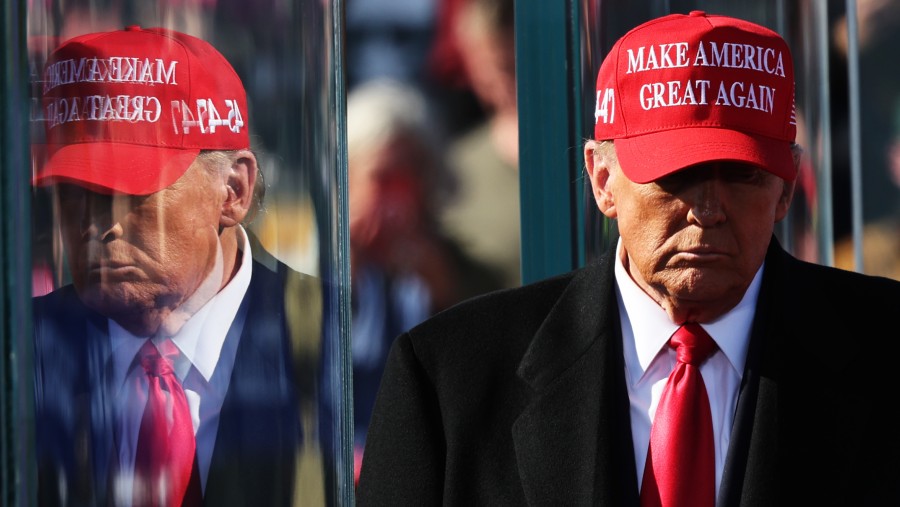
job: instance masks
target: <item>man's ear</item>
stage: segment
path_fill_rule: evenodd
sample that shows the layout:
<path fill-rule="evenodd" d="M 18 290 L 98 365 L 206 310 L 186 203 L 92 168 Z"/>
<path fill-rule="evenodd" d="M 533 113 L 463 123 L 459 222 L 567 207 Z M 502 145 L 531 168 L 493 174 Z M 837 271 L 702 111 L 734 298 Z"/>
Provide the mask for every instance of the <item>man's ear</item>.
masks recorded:
<path fill-rule="evenodd" d="M 791 147 L 794 169 L 796 177 L 791 181 L 782 180 L 782 192 L 776 205 L 775 218 L 776 223 L 785 218 L 789 209 L 799 180 L 802 172 L 804 151 L 800 144 L 793 144 Z"/>
<path fill-rule="evenodd" d="M 607 150 L 600 149 L 598 141 L 590 140 L 585 145 L 584 152 L 585 168 L 591 183 L 593 194 L 599 210 L 610 219 L 617 217 L 616 203 L 610 187 L 611 171 L 611 165 L 617 163 Z"/>
<path fill-rule="evenodd" d="M 791 205 L 799 174 L 793 181 L 787 181 L 783 180 L 783 185 L 782 192 L 776 205 L 775 218 L 775 222 L 778 222 L 785 218 Z"/>
<path fill-rule="evenodd" d="M 257 174 L 257 162 L 254 154 L 249 150 L 241 150 L 236 153 L 235 159 L 227 173 L 226 187 L 227 195 L 222 207 L 220 222 L 220 227 L 232 227 L 241 223 L 249 212 L 253 203 L 254 190 Z"/>

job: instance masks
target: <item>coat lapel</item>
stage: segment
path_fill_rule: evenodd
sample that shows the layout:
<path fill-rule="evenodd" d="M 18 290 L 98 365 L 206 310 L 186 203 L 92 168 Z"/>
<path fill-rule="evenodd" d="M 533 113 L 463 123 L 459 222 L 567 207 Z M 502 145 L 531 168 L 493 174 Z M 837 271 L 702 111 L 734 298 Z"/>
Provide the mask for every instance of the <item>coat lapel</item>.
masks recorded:
<path fill-rule="evenodd" d="M 737 477 L 729 483 L 737 488 L 722 505 L 897 505 L 898 492 L 896 476 L 889 463 L 897 454 L 896 424 L 883 414 L 884 407 L 892 398 L 882 388 L 894 382 L 895 339 L 888 334 L 869 335 L 865 325 L 876 327 L 872 319 L 888 318 L 896 308 L 896 292 L 879 292 L 880 283 L 800 261 L 788 255 L 774 239 L 769 251 L 752 334 L 751 348 L 756 351 L 756 361 L 748 361 L 746 377 L 758 379 L 754 408 L 738 414 L 748 437 L 737 439 L 731 450 L 736 464 L 745 463 L 743 478 Z M 856 314 L 863 326 L 846 317 Z M 860 298 L 856 291 L 871 290 Z M 755 398 L 749 390 L 748 400 Z"/>
<path fill-rule="evenodd" d="M 764 362 L 762 356 L 764 339 L 772 332 L 757 315 L 743 375 L 729 448 L 726 458 L 718 501 L 721 506 L 740 506 L 743 498 L 752 500 L 749 505 L 774 505 L 773 499 L 757 497 L 773 489 L 777 443 L 777 418 L 778 384 L 770 375 L 760 375 Z"/>
<path fill-rule="evenodd" d="M 614 256 L 610 254 L 579 272 L 536 334 L 519 367 L 518 374 L 534 389 L 534 398 L 512 427 L 519 470 L 528 505 L 637 505 L 637 487 L 629 418 L 629 405 L 624 382 L 624 368 L 612 263 Z"/>
<path fill-rule="evenodd" d="M 783 285 L 785 266 L 785 253 L 773 237 L 766 260 L 766 267 L 751 334 L 751 339 L 744 371 L 718 502 L 722 506 L 755 505 L 777 505 L 779 500 L 774 494 L 779 490 L 777 485 L 779 441 L 779 383 L 783 351 L 782 328 L 783 308 L 790 308 Z"/>
<path fill-rule="evenodd" d="M 290 353 L 287 347 L 284 323 L 283 286 L 275 275 L 260 264 L 254 264 L 251 284 L 226 339 L 222 352 L 235 354 L 234 367 L 220 415 L 215 446 L 211 460 L 204 496 L 204 505 L 289 505 L 293 494 L 294 456 L 299 440 L 298 411 L 289 363 Z"/>

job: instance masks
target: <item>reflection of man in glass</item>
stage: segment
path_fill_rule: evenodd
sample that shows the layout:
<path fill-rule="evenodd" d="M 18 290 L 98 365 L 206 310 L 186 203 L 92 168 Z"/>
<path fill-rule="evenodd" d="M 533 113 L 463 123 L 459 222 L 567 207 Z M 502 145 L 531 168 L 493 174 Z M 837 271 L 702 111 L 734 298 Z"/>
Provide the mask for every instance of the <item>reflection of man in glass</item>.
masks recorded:
<path fill-rule="evenodd" d="M 295 373 L 291 363 L 291 340 L 284 312 L 286 278 L 310 281 L 276 262 L 275 271 L 252 259 L 249 234 L 240 225 L 257 204 L 260 188 L 256 158 L 249 148 L 246 97 L 240 80 L 222 55 L 204 41 L 173 31 L 130 27 L 124 30 L 81 36 L 66 42 L 51 55 L 42 80 L 49 158 L 34 178 L 37 186 L 53 185 L 58 196 L 61 230 L 73 284 L 35 301 L 37 447 L 41 504 L 94 505 L 278 505 L 292 502 L 296 451 L 301 440 Z"/>

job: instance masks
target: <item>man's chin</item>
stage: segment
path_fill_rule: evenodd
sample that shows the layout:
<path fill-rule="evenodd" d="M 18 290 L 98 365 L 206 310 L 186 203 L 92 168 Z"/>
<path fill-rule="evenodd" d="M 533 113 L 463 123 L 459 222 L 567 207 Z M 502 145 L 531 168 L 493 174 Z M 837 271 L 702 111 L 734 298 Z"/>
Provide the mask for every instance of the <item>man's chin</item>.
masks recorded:
<path fill-rule="evenodd" d="M 726 298 L 733 292 L 743 292 L 734 281 L 735 274 L 733 269 L 716 266 L 705 266 L 679 270 L 677 277 L 669 288 L 669 292 L 682 301 L 713 302 L 721 298 Z"/>
<path fill-rule="evenodd" d="M 142 298 L 126 287 L 118 286 L 113 290 L 108 286 L 90 285 L 78 291 L 79 296 L 86 307 L 103 316 L 111 319 L 133 334 L 140 336 L 149 336 L 155 333 L 168 309 L 156 307 L 152 298 Z"/>

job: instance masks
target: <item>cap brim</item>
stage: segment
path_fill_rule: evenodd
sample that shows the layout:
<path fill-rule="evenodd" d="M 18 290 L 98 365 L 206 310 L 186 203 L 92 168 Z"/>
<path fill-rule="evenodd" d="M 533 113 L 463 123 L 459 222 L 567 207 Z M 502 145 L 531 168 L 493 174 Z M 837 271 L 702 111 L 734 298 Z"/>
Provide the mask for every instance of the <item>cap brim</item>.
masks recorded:
<path fill-rule="evenodd" d="M 615 140 L 616 152 L 623 171 L 629 179 L 637 183 L 647 183 L 690 166 L 712 161 L 730 161 L 746 163 L 759 167 L 790 182 L 797 176 L 790 142 L 759 136 L 722 128 L 698 127 L 694 128 L 681 128 Z"/>
<path fill-rule="evenodd" d="M 50 147 L 50 157 L 37 172 L 33 180 L 34 186 L 44 186 L 60 183 L 72 183 L 100 192 L 112 192 L 136 195 L 147 195 L 168 187 L 183 175 L 199 154 L 200 149 L 175 149 L 135 145 L 131 144 L 93 142 L 67 145 L 56 148 Z"/>

